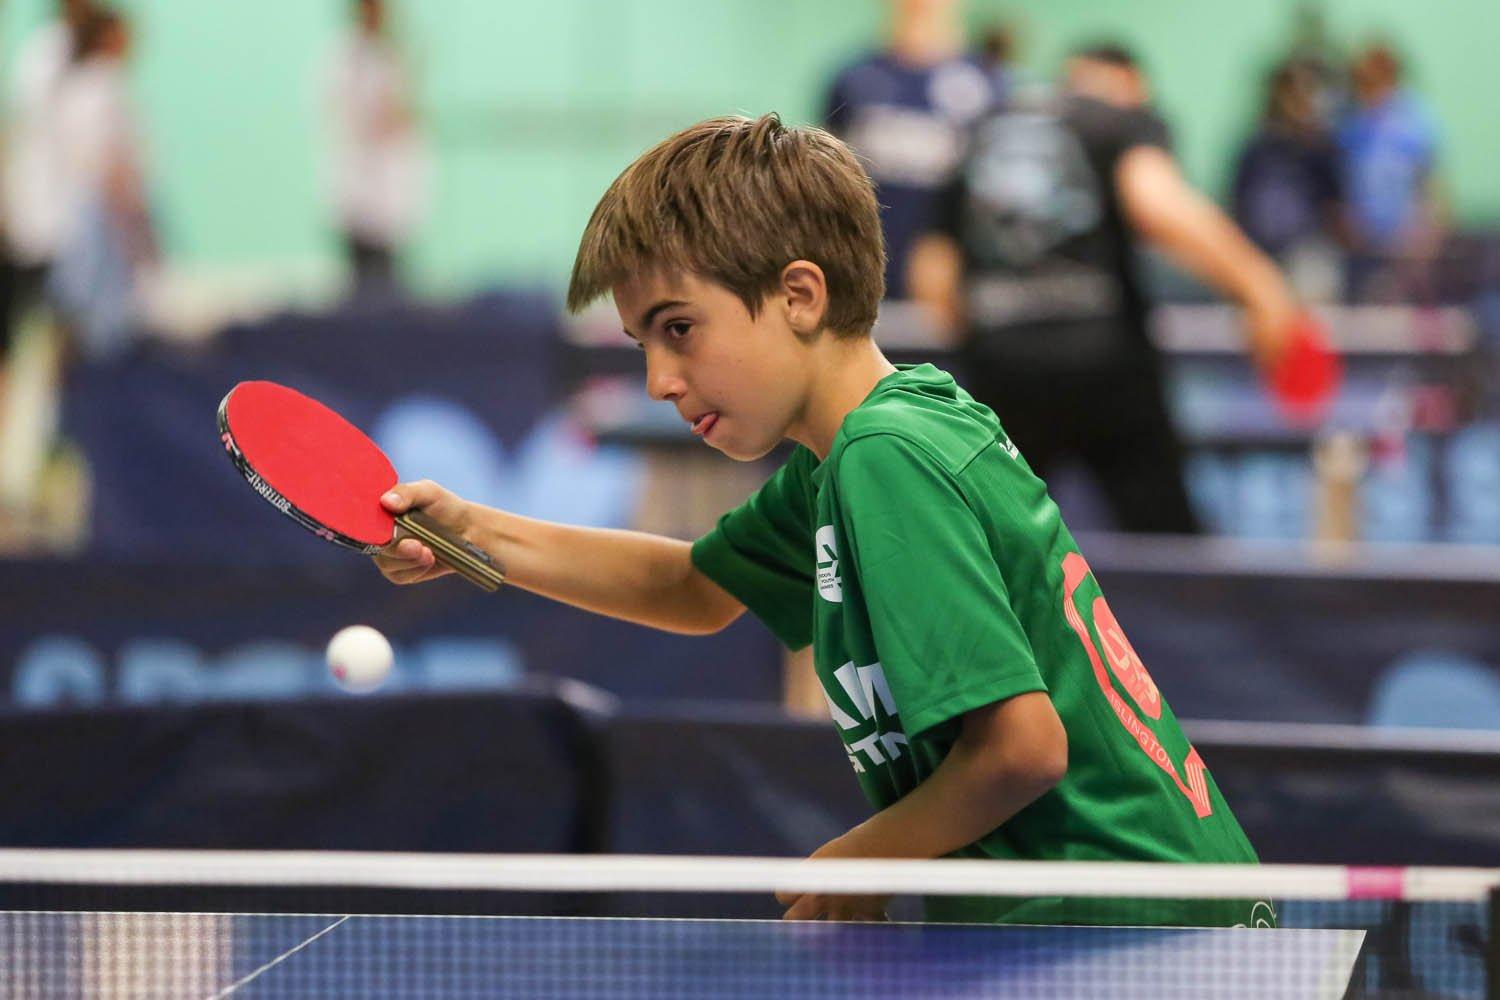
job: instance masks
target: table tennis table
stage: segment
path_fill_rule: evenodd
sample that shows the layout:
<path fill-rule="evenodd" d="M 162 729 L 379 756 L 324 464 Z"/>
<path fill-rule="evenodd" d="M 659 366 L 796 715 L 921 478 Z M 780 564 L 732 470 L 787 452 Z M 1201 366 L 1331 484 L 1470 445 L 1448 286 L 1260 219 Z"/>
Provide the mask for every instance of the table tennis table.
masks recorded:
<path fill-rule="evenodd" d="M 605 998 L 861 998 L 1048 998 L 1109 996 L 1115 1000 L 1282 1000 L 1345 997 L 1363 943 L 1364 931 L 887 924 L 616 918 L 456 917 L 50 912 L 0 912 L 0 997 L 166 997 Z"/>

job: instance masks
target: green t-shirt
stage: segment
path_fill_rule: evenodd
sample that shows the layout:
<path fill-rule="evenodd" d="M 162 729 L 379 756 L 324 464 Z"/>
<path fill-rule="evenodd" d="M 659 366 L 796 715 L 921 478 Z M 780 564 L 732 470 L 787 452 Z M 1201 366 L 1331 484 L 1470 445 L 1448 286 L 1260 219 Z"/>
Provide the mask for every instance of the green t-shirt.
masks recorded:
<path fill-rule="evenodd" d="M 1116 621 L 1055 505 L 989 411 L 930 364 L 887 375 L 843 423 L 824 462 L 800 447 L 754 496 L 722 518 L 692 549 L 696 566 L 738 598 L 793 649 L 813 643 L 816 671 L 854 771 L 871 805 L 883 809 L 916 787 L 937 768 L 955 742 L 964 712 L 1027 692 L 1047 691 L 1068 734 L 1068 771 L 1060 783 L 997 829 L 954 855 L 968 858 L 1255 863 L 1256 854 Z M 926 905 L 933 920 L 1226 925 L 1256 923 L 1250 902 L 1166 903 L 931 897 Z"/>

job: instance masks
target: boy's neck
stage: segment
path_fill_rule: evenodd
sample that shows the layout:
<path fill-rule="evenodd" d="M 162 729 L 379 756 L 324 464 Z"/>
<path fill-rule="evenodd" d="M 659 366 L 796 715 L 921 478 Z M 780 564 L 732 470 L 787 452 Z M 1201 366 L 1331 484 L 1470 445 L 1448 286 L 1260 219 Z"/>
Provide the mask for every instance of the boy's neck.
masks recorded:
<path fill-rule="evenodd" d="M 844 338 L 824 333 L 822 342 L 815 349 L 818 375 L 811 388 L 801 417 L 788 429 L 788 437 L 813 451 L 820 461 L 827 458 L 834 439 L 848 414 L 866 399 L 880 380 L 896 371 L 871 338 L 865 336 Z"/>

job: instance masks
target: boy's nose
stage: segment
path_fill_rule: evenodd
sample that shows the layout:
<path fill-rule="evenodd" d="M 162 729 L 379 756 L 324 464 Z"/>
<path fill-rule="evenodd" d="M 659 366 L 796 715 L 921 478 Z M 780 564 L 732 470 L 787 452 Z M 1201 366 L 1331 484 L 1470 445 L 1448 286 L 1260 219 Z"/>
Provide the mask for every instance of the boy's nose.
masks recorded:
<path fill-rule="evenodd" d="M 647 389 L 649 397 L 657 401 L 674 401 L 682 396 L 685 390 L 685 384 L 675 366 L 655 352 L 647 351 Z"/>

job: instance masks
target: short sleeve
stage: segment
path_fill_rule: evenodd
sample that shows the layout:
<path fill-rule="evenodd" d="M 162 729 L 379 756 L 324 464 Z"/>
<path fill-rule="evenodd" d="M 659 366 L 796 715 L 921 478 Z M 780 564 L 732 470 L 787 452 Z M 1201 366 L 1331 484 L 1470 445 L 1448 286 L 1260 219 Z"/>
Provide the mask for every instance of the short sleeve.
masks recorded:
<path fill-rule="evenodd" d="M 737 598 L 790 649 L 802 648 L 812 641 L 812 597 L 815 573 L 812 524 L 813 510 L 811 471 L 817 459 L 801 447 L 750 499 L 721 517 L 715 528 L 694 543 L 692 550 L 693 565 Z"/>
<path fill-rule="evenodd" d="M 856 566 L 879 659 L 908 735 L 913 737 L 972 709 L 1046 687 L 982 525 L 968 503 L 958 482 L 921 447 L 896 435 L 878 434 L 856 439 L 845 448 L 836 473 L 846 538 Z"/>
<path fill-rule="evenodd" d="M 1139 146 L 1156 147 L 1168 152 L 1172 151 L 1172 141 L 1169 127 L 1164 119 L 1151 110 L 1142 108 L 1124 111 L 1119 115 L 1116 139 L 1120 155 Z"/>

